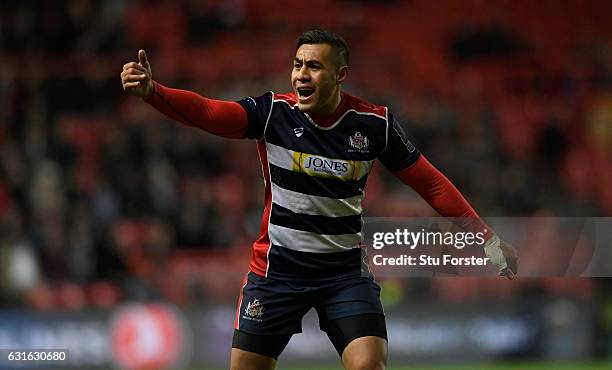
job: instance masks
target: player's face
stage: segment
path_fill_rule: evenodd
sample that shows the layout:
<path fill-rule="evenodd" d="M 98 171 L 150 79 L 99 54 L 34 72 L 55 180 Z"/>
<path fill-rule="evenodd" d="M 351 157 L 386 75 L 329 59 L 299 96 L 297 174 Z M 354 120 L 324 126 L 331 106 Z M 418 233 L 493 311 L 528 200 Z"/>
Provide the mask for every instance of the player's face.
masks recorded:
<path fill-rule="evenodd" d="M 294 58 L 291 79 L 293 90 L 297 97 L 299 111 L 323 115 L 332 113 L 340 102 L 340 83 L 345 79 L 347 67 L 345 66 L 339 67 L 332 48 L 330 44 L 304 44 L 299 47 Z"/>

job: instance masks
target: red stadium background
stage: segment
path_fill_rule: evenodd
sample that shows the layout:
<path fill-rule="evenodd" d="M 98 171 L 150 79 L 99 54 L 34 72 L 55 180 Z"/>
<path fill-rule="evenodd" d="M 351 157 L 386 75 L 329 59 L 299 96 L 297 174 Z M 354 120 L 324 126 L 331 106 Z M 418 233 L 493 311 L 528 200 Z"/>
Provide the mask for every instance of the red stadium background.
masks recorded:
<path fill-rule="evenodd" d="M 0 349 L 59 343 L 80 359 L 69 366 L 102 368 L 114 362 L 106 326 L 114 312 L 128 302 L 160 302 L 176 306 L 193 329 L 191 366 L 226 366 L 229 352 L 232 314 L 263 208 L 263 184 L 253 142 L 223 140 L 169 121 L 146 104 L 122 93 L 119 74 L 124 63 L 135 59 L 138 48 L 146 49 L 155 79 L 169 86 L 191 89 L 209 97 L 233 100 L 270 91 L 287 91 L 295 39 L 302 31 L 320 26 L 343 35 L 352 49 L 347 91 L 393 108 L 415 145 L 454 182 L 483 216 L 526 217 L 603 217 L 612 215 L 612 5 L 606 1 L 415 0 L 278 2 L 269 0 L 157 1 L 8 1 L 0 3 L 0 324 Z M 489 278 L 435 278 L 387 279 L 382 281 L 384 301 L 397 334 L 396 363 L 478 362 L 520 360 L 561 361 L 604 361 L 612 355 L 612 297 L 608 278 L 527 278 L 512 282 Z M 365 215 L 386 217 L 431 216 L 436 213 L 412 191 L 376 165 L 366 192 Z M 413 324 L 422 319 L 452 338 L 465 338 L 468 329 L 485 335 L 501 329 L 508 341 L 469 352 Z M 308 338 L 319 338 L 314 331 L 292 341 L 285 360 L 289 363 L 336 363 L 330 348 L 322 351 Z M 80 340 L 66 341 L 69 325 L 85 328 L 68 332 L 77 337 L 90 328 L 93 348 L 71 347 Z M 486 319 L 502 312 L 509 327 L 525 328 L 521 333 L 488 326 Z M 52 338 L 45 341 L 31 334 L 34 323 L 46 329 Z M 441 344 L 436 351 L 420 349 L 416 332 L 432 345 Z M 469 329 L 451 326 L 456 319 L 475 320 Z M 86 349 L 98 355 L 79 356 Z"/>

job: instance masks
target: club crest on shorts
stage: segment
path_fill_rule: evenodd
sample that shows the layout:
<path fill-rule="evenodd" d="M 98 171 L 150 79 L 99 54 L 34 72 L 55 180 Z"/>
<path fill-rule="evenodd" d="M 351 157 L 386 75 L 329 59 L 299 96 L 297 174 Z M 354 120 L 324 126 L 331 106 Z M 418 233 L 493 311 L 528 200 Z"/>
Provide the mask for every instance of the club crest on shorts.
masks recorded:
<path fill-rule="evenodd" d="M 297 127 L 299 128 L 294 128 L 294 132 L 296 136 L 296 137 L 300 137 L 302 136 L 304 132 L 304 128 L 302 127 Z"/>
<path fill-rule="evenodd" d="M 353 135 L 349 136 L 348 140 L 349 148 L 349 152 L 353 151 L 360 152 L 368 152 L 369 140 L 367 136 L 363 135 L 357 130 Z"/>
<path fill-rule="evenodd" d="M 247 305 L 244 312 L 245 314 L 243 318 L 257 321 L 261 321 L 262 315 L 263 317 L 264 307 L 260 302 L 258 298 L 254 298 L 254 299 L 247 303 Z"/>

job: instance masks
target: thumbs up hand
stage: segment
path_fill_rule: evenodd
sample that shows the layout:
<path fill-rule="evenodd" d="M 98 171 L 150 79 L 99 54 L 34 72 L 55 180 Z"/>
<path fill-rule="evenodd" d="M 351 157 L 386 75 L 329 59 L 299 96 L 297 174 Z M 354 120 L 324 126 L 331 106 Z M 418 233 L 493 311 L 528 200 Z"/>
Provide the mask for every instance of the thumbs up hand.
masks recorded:
<path fill-rule="evenodd" d="M 154 91 L 151 68 L 146 55 L 145 51 L 141 49 L 138 53 L 138 63 L 134 62 L 129 62 L 124 64 L 122 72 L 120 73 L 123 88 L 128 94 L 138 96 L 142 98 L 147 99 L 153 95 Z"/>

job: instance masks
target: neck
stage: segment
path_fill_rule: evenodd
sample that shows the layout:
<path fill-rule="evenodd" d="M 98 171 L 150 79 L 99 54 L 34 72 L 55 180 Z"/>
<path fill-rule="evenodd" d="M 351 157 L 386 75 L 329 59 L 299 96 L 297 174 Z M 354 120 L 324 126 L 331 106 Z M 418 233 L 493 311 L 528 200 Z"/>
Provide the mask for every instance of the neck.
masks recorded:
<path fill-rule="evenodd" d="M 320 116 L 324 116 L 329 115 L 335 112 L 341 102 L 341 93 L 339 88 L 334 91 L 330 100 L 330 104 L 326 105 L 327 106 L 322 107 L 321 111 L 315 113 L 313 112 L 315 115 Z"/>
<path fill-rule="evenodd" d="M 334 110 L 329 113 L 322 114 L 314 113 L 310 114 L 311 117 L 317 125 L 324 127 L 329 127 L 334 124 L 337 120 L 342 114 L 344 110 L 346 99 L 342 97 L 342 94 L 338 94 L 338 101 L 334 105 Z"/>

